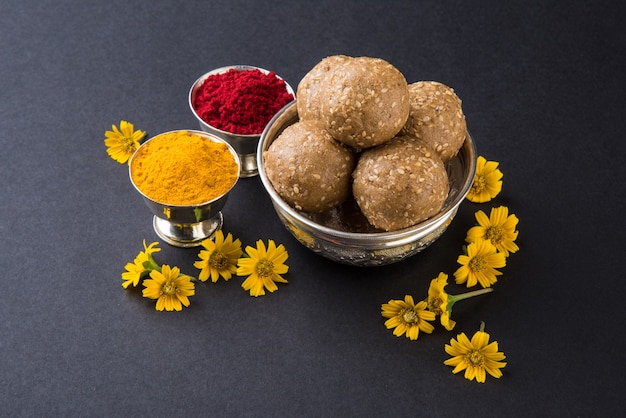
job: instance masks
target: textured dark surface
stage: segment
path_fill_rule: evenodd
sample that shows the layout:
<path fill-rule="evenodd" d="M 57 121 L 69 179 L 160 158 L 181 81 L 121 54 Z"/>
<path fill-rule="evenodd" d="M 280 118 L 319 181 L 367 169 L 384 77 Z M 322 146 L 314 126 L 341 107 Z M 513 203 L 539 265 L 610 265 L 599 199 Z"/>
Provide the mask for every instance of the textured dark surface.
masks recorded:
<path fill-rule="evenodd" d="M 620 2 L 382 1 L 257 2 L 247 1 L 60 1 L 4 0 L 0 5 L 0 370 L 0 416 L 610 416 L 624 410 L 626 345 L 620 328 L 626 321 L 622 300 L 625 290 L 621 253 L 624 224 L 625 40 Z M 456 89 L 480 154 L 500 162 L 504 177 L 504 190 L 496 200 L 481 205 L 465 202 L 446 234 L 426 251 L 403 262 L 382 268 L 354 268 L 331 263 L 299 245 L 281 225 L 258 178 L 241 179 L 226 205 L 224 229 L 248 244 L 272 238 L 289 250 L 289 283 L 263 298 L 251 298 L 240 286 L 242 279 L 199 285 L 190 307 L 179 313 L 156 312 L 154 302 L 121 288 L 120 273 L 142 247 L 141 240 L 156 241 L 148 209 L 131 187 L 126 168 L 107 158 L 103 132 L 124 118 L 152 135 L 173 129 L 198 128 L 186 102 L 191 83 L 208 70 L 231 64 L 248 64 L 274 70 L 294 86 L 320 59 L 331 54 L 364 55 L 387 59 L 410 81 L 437 80 Z M 493 293 L 454 305 L 455 331 L 440 328 L 416 341 L 395 337 L 384 327 L 379 305 L 407 294 L 425 298 L 429 281 L 442 271 L 452 275 L 466 230 L 474 224 L 473 213 L 506 204 L 520 219 L 519 252 L 511 256 Z M 460 332 L 474 333 L 482 320 L 508 359 L 503 378 L 482 385 L 452 374 L 443 345 Z M 193 274 L 197 252 L 162 245 L 156 259 Z"/>

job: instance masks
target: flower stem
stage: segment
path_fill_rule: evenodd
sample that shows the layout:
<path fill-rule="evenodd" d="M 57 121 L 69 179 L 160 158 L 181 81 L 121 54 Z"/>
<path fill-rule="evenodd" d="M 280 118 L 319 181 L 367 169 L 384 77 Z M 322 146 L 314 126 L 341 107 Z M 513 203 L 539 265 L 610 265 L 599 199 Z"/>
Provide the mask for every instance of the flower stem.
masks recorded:
<path fill-rule="evenodd" d="M 156 270 L 160 272 L 161 271 L 161 267 L 157 264 L 151 256 L 149 256 L 148 260 L 143 263 L 143 266 L 146 271 Z"/>
<path fill-rule="evenodd" d="M 494 288 L 483 288 L 485 289 L 481 289 L 456 295 L 449 295 L 450 300 L 451 299 L 455 301 L 454 302 L 469 298 L 487 293 L 492 292 Z"/>

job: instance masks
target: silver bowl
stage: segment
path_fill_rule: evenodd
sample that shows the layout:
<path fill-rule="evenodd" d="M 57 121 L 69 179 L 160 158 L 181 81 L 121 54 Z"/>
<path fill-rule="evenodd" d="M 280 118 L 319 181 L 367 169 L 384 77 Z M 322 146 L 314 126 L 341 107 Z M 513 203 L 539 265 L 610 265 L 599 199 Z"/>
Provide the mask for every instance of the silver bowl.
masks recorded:
<path fill-rule="evenodd" d="M 211 200 L 195 205 L 172 205 L 156 201 L 144 194 L 133 181 L 132 170 L 132 162 L 137 152 L 135 152 L 129 163 L 129 175 L 131 183 L 135 189 L 143 198 L 153 215 L 153 227 L 157 235 L 168 244 L 179 247 L 192 247 L 199 246 L 203 240 L 212 237 L 215 232 L 223 226 L 223 216 L 221 212 L 227 201 L 229 193 L 238 181 L 238 176 L 230 189 L 223 194 Z M 234 149 L 224 140 L 206 132 L 193 130 L 184 130 L 214 142 L 225 143 L 233 156 L 240 170 L 241 165 Z M 142 144 L 138 150 L 154 139 L 157 135 Z M 167 134 L 175 131 L 171 131 L 159 135 Z"/>
<path fill-rule="evenodd" d="M 241 165 L 241 177 L 252 177 L 258 174 L 256 155 L 260 134 L 242 135 L 229 132 L 219 129 L 205 122 L 197 113 L 193 105 L 198 88 L 202 85 L 207 78 L 213 75 L 225 73 L 234 68 L 239 71 L 254 70 L 258 70 L 266 74 L 271 72 L 259 67 L 244 65 L 234 65 L 219 68 L 211 71 L 198 78 L 193 84 L 189 92 L 188 101 L 191 111 L 198 121 L 200 128 L 204 131 L 215 135 L 223 139 L 231 145 L 235 150 L 239 157 Z M 287 91 L 295 98 L 295 93 L 292 87 L 283 79 L 277 75 L 275 76 L 284 81 Z"/>
<path fill-rule="evenodd" d="M 468 133 L 465 141 L 457 156 L 450 160 L 446 165 L 450 183 L 450 191 L 442 209 L 438 214 L 414 226 L 397 231 L 385 232 L 354 232 L 340 225 L 330 216 L 311 215 L 294 209 L 281 198 L 271 184 L 264 170 L 263 154 L 286 127 L 299 120 L 295 101 L 283 108 L 268 124 L 261 136 L 257 152 L 257 162 L 260 178 L 264 187 L 269 195 L 278 216 L 284 225 L 299 242 L 314 252 L 339 263 L 360 266 L 376 266 L 389 264 L 401 261 L 423 250 L 439 238 L 451 223 L 460 205 L 467 194 L 473 182 L 476 165 L 476 149 L 472 138 Z"/>

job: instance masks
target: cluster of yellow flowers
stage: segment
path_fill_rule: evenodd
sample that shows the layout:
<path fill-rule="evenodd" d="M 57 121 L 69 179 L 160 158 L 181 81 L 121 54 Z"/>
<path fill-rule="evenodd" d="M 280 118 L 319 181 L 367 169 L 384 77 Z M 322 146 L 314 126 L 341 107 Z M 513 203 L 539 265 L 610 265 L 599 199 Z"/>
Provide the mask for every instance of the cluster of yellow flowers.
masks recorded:
<path fill-rule="evenodd" d="M 124 288 L 137 287 L 143 277 L 143 296 L 157 300 L 156 310 L 179 311 L 190 304 L 189 297 L 195 295 L 195 284 L 197 280 L 204 282 L 210 277 L 213 283 L 221 276 L 227 281 L 235 274 L 239 276 L 248 276 L 241 286 L 254 297 L 265 295 L 265 290 L 272 292 L 278 289 L 276 283 L 288 283 L 281 275 L 287 273 L 288 267 L 285 263 L 289 255 L 282 244 L 277 246 L 273 240 L 269 240 L 267 246 L 262 240 L 258 240 L 255 247 L 247 246 L 244 255 L 240 239 L 234 240 L 230 233 L 225 237 L 222 231 L 218 230 L 212 239 L 203 240 L 202 245 L 204 249 L 199 252 L 199 259 L 193 266 L 201 270 L 198 277 L 182 274 L 178 267 L 158 264 L 154 261 L 153 253 L 159 252 L 158 243 L 154 242 L 147 246 L 144 239 L 144 250 L 137 255 L 132 263 L 126 264 L 122 279 Z M 133 154 L 139 147 L 147 132 L 135 129 L 133 124 L 121 119 L 119 128 L 113 124 L 111 131 L 105 131 L 104 143 L 107 148 L 107 154 L 120 164 L 128 163 Z"/>
<path fill-rule="evenodd" d="M 179 267 L 155 263 L 153 254 L 160 251 L 157 241 L 147 246 L 144 239 L 144 248 L 131 263 L 126 264 L 122 279 L 124 288 L 137 287 L 142 279 L 144 297 L 156 300 L 156 310 L 181 311 L 183 306 L 190 306 L 189 297 L 195 295 L 195 281 L 218 281 L 220 276 L 227 282 L 233 275 L 247 276 L 241 285 L 252 296 L 257 297 L 278 290 L 276 283 L 288 283 L 281 275 L 288 272 L 287 260 L 288 254 L 284 246 L 269 240 L 267 245 L 259 239 L 255 247 L 247 246 L 244 253 L 240 240 L 218 230 L 212 239 L 205 240 L 194 266 L 200 270 L 198 277 L 182 274 Z M 504 206 L 491 209 L 489 216 L 481 210 L 475 213 L 477 224 L 468 230 L 463 254 L 456 259 L 460 267 L 454 272 L 455 282 L 470 288 L 478 284 L 483 288 L 454 296 L 447 293 L 448 275 L 442 272 L 430 282 L 427 298 L 416 303 L 411 295 L 405 295 L 404 300 L 391 300 L 380 307 L 386 327 L 399 337 L 403 335 L 412 340 L 417 340 L 420 331 L 431 335 L 435 328 L 430 322 L 439 317 L 441 325 L 450 332 L 457 324 L 451 319 L 452 307 L 458 301 L 490 292 L 502 273 L 497 269 L 505 267 L 507 256 L 520 250 L 516 243 L 518 218 Z M 489 342 L 491 336 L 484 331 L 484 322 L 470 340 L 464 332 L 445 345 L 445 351 L 452 357 L 444 361 L 445 365 L 454 366 L 453 373 L 463 372 L 466 379 L 485 383 L 487 373 L 496 378 L 502 377 L 501 369 L 506 366 L 504 353 L 499 351 L 497 341 Z M 502 191 L 502 173 L 498 168 L 499 163 L 479 156 L 477 160 L 476 175 L 466 199 L 475 203 L 489 202 Z M 127 163 L 146 135 L 144 131 L 135 131 L 132 123 L 122 120 L 119 129 L 113 124 L 112 130 L 104 132 L 108 155 L 121 164 Z"/>
<path fill-rule="evenodd" d="M 412 340 L 417 340 L 420 331 L 429 334 L 434 331 L 434 326 L 428 321 L 434 321 L 438 315 L 442 326 L 450 332 L 457 324 L 451 319 L 452 307 L 458 301 L 490 292 L 501 272 L 497 269 L 505 266 L 507 257 L 520 249 L 515 242 L 518 235 L 516 228 L 519 221 L 514 214 L 509 215 L 508 207 L 502 206 L 492 209 L 488 217 L 481 209 L 474 214 L 478 224 L 467 231 L 465 252 L 456 259 L 460 266 L 454 273 L 456 284 L 465 284 L 468 288 L 480 284 L 480 289 L 457 295 L 450 295 L 444 290 L 448 283 L 448 275 L 442 272 L 430 282 L 427 298 L 416 303 L 411 295 L 405 295 L 404 300 L 391 300 L 381 306 L 382 317 L 387 318 L 384 325 L 389 329 L 393 329 L 393 334 L 399 337 L 403 335 Z M 447 365 L 454 366 L 453 374 L 465 370 L 464 375 L 466 379 L 485 383 L 486 373 L 497 378 L 502 376 L 501 368 L 506 366 L 504 353 L 498 351 L 498 343 L 494 341 L 489 343 L 490 335 L 484 331 L 484 322 L 470 340 L 463 332 L 444 346 L 445 350 L 451 357 L 443 362 Z M 487 160 L 479 155 L 473 185 L 466 199 L 476 203 L 488 202 L 499 194 L 502 188 L 502 173 L 498 168 L 499 163 Z"/>
<path fill-rule="evenodd" d="M 258 240 L 256 248 L 249 246 L 245 247 L 246 257 L 242 257 L 241 243 L 239 239 L 234 240 L 230 232 L 225 238 L 222 231 L 218 229 L 213 240 L 208 239 L 201 242 L 204 249 L 200 251 L 199 256 L 200 260 L 195 262 L 194 266 L 200 270 L 199 281 L 206 281 L 210 277 L 212 282 L 216 282 L 220 276 L 227 282 L 235 274 L 239 276 L 248 276 L 240 285 L 254 297 L 265 295 L 265 289 L 271 293 L 278 289 L 276 283 L 288 283 L 281 275 L 288 272 L 288 267 L 285 263 L 288 257 L 288 253 L 283 244 L 277 246 L 273 240 L 269 240 L 267 248 L 262 240 Z"/>
<path fill-rule="evenodd" d="M 227 281 L 235 274 L 239 276 L 248 276 L 241 285 L 252 296 L 265 296 L 265 290 L 273 292 L 278 289 L 275 283 L 288 283 L 281 275 L 287 273 L 287 251 L 283 245 L 276 246 L 275 241 L 269 240 L 267 246 L 260 239 L 256 244 L 256 248 L 248 246 L 244 258 L 240 239 L 234 240 L 230 233 L 225 237 L 221 229 L 215 233 L 214 239 L 207 239 L 202 242 L 203 249 L 199 254 L 199 259 L 193 266 L 201 270 L 198 277 L 182 274 L 179 268 L 155 263 L 152 254 L 161 251 L 156 241 L 147 246 L 143 243 L 144 250 L 139 253 L 132 263 L 126 264 L 126 271 L 122 274 L 123 288 L 136 287 L 143 278 L 150 276 L 142 282 L 144 287 L 143 296 L 157 300 L 156 310 L 181 311 L 183 306 L 189 306 L 189 297 L 195 294 L 195 281 L 206 282 L 210 276 L 214 283 L 221 276 Z M 140 145 L 141 141 L 146 135 L 145 131 L 136 130 L 132 123 L 122 120 L 119 128 L 113 124 L 110 131 L 105 131 L 104 144 L 107 148 L 107 154 L 114 160 L 121 164 L 126 164 Z"/>
<path fill-rule="evenodd" d="M 269 240 L 267 246 L 262 240 L 258 240 L 255 247 L 247 246 L 245 256 L 239 239 L 234 240 L 231 232 L 224 236 L 223 230 L 217 230 L 213 239 L 207 239 L 202 242 L 203 249 L 199 253 L 199 259 L 193 265 L 200 270 L 199 277 L 182 274 L 179 268 L 164 264 L 160 265 L 154 260 L 153 253 L 159 252 L 158 243 L 154 242 L 147 246 L 144 239 L 144 250 L 137 255 L 132 263 L 127 263 L 121 276 L 123 288 L 137 287 L 142 278 L 149 277 L 142 281 L 144 298 L 156 299 L 156 310 L 181 311 L 183 306 L 190 306 L 189 297 L 195 295 L 195 281 L 205 282 L 210 277 L 213 283 L 221 276 L 226 282 L 235 274 L 239 276 L 247 276 L 241 286 L 254 297 L 265 295 L 265 290 L 272 292 L 278 289 L 276 283 L 288 283 L 281 275 L 288 272 L 288 267 L 285 263 L 289 255 L 283 245 L 276 246 L 274 240 Z"/>

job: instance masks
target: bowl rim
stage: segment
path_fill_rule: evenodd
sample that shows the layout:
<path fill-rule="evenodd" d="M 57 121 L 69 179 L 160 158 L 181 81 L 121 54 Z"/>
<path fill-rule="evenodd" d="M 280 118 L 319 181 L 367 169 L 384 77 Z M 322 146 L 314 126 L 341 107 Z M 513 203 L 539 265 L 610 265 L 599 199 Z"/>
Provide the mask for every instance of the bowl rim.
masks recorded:
<path fill-rule="evenodd" d="M 144 142 L 135 150 L 128 163 L 128 172 L 130 181 L 135 190 L 144 198 L 158 205 L 174 208 L 195 208 L 210 205 L 221 199 L 233 190 L 241 177 L 241 163 L 237 154 L 233 147 L 225 140 L 213 134 L 203 131 L 191 129 L 177 129 L 160 133 L 150 138 Z M 154 139 L 167 134 L 177 133 L 178 132 L 187 132 L 215 142 L 221 143 L 226 145 L 238 168 L 236 179 L 230 188 L 222 194 L 210 200 L 202 202 L 197 204 L 189 205 L 171 204 L 158 201 L 148 196 L 143 192 L 139 188 L 135 183 L 132 176 L 132 162 L 140 149 Z"/>
<path fill-rule="evenodd" d="M 377 239 L 382 242 L 390 240 L 395 241 L 413 237 L 417 233 L 431 229 L 435 225 L 442 223 L 456 210 L 463 201 L 472 186 L 476 170 L 476 149 L 474 141 L 468 130 L 466 134 L 466 138 L 461 148 L 468 153 L 469 167 L 469 174 L 459 189 L 456 197 L 441 211 L 435 215 L 413 226 L 397 230 L 365 233 L 344 231 L 331 228 L 315 222 L 292 207 L 280 197 L 271 184 L 265 172 L 263 154 L 270 130 L 279 119 L 287 117 L 287 112 L 296 112 L 284 123 L 298 118 L 296 100 L 294 100 L 282 108 L 270 121 L 262 133 L 257 147 L 257 163 L 259 176 L 266 191 L 270 196 L 273 204 L 278 206 L 291 217 L 312 230 L 317 231 L 327 236 L 334 237 L 348 241 L 367 240 Z M 279 131 L 274 139 L 281 133 Z M 282 129 L 289 125 L 285 124 Z"/>
<path fill-rule="evenodd" d="M 208 71 L 194 81 L 189 90 L 188 95 L 188 104 L 192 113 L 200 123 L 218 132 L 223 135 L 234 136 L 245 138 L 256 138 L 260 137 L 262 133 L 258 134 L 238 134 L 220 129 L 208 123 L 201 118 L 196 111 L 193 105 L 193 98 L 195 97 L 195 93 L 202 83 L 210 76 L 218 74 L 223 74 L 232 69 L 239 71 L 258 70 L 267 75 L 273 72 L 276 77 L 284 82 L 287 92 L 290 93 L 295 100 L 296 95 L 294 90 L 290 84 L 282 77 L 274 71 L 268 70 L 264 68 L 252 65 L 236 64 L 221 67 Z"/>

